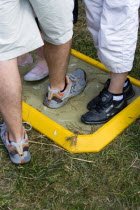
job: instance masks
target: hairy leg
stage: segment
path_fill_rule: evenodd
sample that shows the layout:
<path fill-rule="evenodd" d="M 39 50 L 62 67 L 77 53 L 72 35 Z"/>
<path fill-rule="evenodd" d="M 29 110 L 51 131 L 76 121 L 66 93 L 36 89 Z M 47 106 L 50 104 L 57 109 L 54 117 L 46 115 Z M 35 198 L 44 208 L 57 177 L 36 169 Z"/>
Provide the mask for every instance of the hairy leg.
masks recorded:
<path fill-rule="evenodd" d="M 44 54 L 44 47 L 43 46 L 39 48 L 36 50 L 36 53 L 38 57 L 38 61 L 37 65 L 40 66 L 41 64 L 41 69 L 38 68 L 38 73 L 40 74 L 44 73 L 48 73 L 48 68 Z"/>
<path fill-rule="evenodd" d="M 66 69 L 67 71 L 70 56 L 70 52 L 72 40 L 71 40 L 66 43 L 67 44 L 58 45 L 54 45 L 45 41 L 45 45 L 44 52 L 45 50 L 45 55 L 48 65 L 49 69 L 50 81 L 50 85 L 52 89 L 60 90 L 64 90 L 63 89 L 65 85 L 65 81 Z"/>
<path fill-rule="evenodd" d="M 0 111 L 2 114 L 4 120 L 8 128 L 9 134 L 9 139 L 12 141 L 18 142 L 22 139 L 23 135 L 22 118 L 22 111 L 21 113 L 22 107 L 21 103 L 22 99 L 21 97 L 22 89 L 22 88 L 19 74 L 17 64 L 17 59 L 11 59 L 13 60 L 3 61 L 5 62 L 0 62 Z"/>

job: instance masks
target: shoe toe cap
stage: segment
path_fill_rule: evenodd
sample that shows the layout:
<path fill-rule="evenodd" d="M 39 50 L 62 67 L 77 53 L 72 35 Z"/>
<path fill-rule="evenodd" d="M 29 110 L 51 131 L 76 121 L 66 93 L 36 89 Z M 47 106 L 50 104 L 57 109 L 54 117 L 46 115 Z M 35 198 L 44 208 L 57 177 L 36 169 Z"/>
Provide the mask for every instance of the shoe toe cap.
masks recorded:
<path fill-rule="evenodd" d="M 86 73 L 83 69 L 77 68 L 79 69 L 74 70 L 72 74 L 80 81 L 80 80 L 83 81 L 81 80 L 86 81 Z"/>
<path fill-rule="evenodd" d="M 95 119 L 95 117 L 93 113 L 92 112 L 89 112 L 85 113 L 83 116 L 82 114 L 81 120 L 85 123 L 89 123 L 94 121 Z"/>
<path fill-rule="evenodd" d="M 83 115 L 82 116 L 81 118 L 82 122 L 83 122 L 87 124 L 99 124 L 103 122 L 104 122 L 104 121 L 106 118 L 105 114 L 97 112 L 97 111 L 93 109 L 93 110 L 88 112 Z"/>

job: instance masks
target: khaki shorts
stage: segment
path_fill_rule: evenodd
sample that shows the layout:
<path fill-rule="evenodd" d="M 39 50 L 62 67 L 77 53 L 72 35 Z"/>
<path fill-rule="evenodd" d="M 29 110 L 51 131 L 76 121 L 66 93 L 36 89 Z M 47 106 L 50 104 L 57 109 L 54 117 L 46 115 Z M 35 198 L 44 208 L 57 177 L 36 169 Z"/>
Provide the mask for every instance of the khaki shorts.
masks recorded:
<path fill-rule="evenodd" d="M 59 45 L 64 44 L 69 41 L 72 37 L 73 33 L 73 14 L 74 0 L 9 0 L 0 0 L 0 61 L 8 60 L 14 58 L 31 51 L 38 48 L 43 45 L 43 42 L 37 25 L 35 20 L 34 15 L 32 8 L 34 9 L 35 13 L 38 18 L 41 29 L 45 40 L 55 45 Z"/>

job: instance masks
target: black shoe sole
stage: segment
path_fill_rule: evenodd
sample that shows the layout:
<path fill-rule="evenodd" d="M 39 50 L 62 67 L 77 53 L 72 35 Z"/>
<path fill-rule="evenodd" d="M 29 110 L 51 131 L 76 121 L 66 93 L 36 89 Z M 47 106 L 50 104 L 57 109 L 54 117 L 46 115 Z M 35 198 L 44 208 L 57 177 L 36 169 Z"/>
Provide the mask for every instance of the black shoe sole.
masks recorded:
<path fill-rule="evenodd" d="M 114 116 L 106 120 L 97 122 L 89 122 L 82 119 L 82 118 L 81 116 L 81 121 L 86 124 L 91 125 L 96 125 L 103 124 L 107 122 L 115 116 L 114 114 Z M 118 114 L 117 112 L 116 116 Z"/>

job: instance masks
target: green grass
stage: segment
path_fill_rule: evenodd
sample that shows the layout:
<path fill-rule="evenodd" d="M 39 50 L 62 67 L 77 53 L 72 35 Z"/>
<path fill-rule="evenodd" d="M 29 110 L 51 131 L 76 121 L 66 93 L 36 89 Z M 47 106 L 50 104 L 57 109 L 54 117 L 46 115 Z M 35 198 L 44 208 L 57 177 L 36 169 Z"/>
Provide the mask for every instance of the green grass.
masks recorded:
<path fill-rule="evenodd" d="M 2 144 L 0 144 L 0 209 L 7 210 L 16 210 L 20 209 L 24 210 L 28 209 L 61 210 L 134 210 L 140 210 L 140 124 L 140 120 L 137 121 L 127 129 L 114 141 L 99 153 L 77 154 L 70 154 L 36 131 L 32 130 L 29 132 L 30 148 L 32 155 L 32 160 L 29 164 L 22 166 L 14 166 L 9 160 L 6 150 Z M 88 55 L 97 59 L 96 51 L 93 47 L 92 40 L 86 29 L 85 22 L 85 18 L 81 7 L 80 19 L 75 29 L 74 43 L 72 47 Z M 140 36 L 139 38 L 138 45 L 133 72 L 130 74 L 139 79 L 140 79 L 140 62 L 140 55 L 139 51 L 140 41 Z"/>

